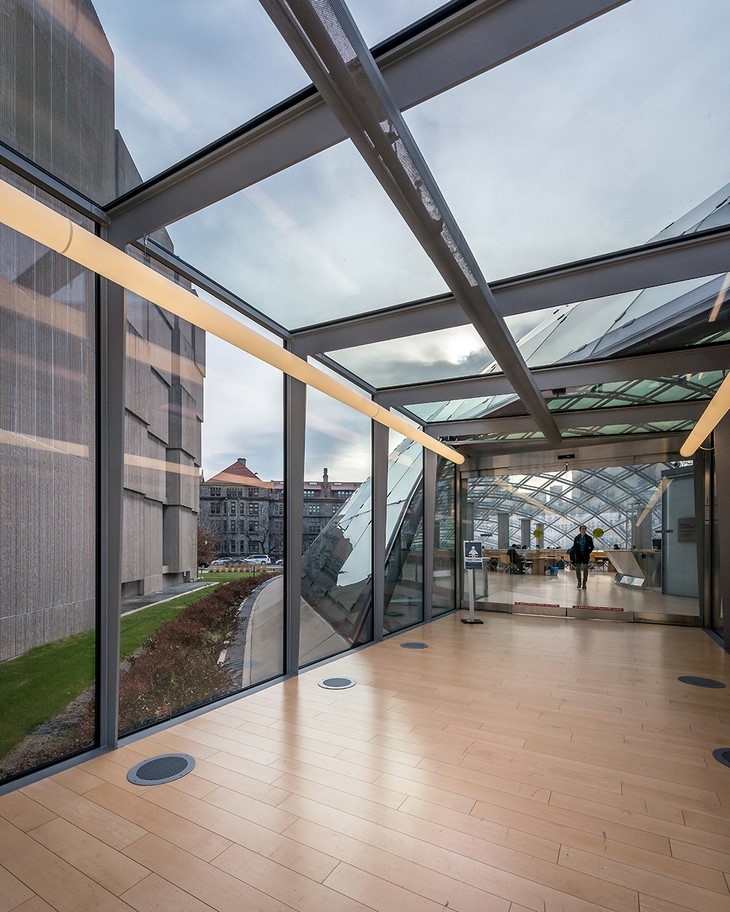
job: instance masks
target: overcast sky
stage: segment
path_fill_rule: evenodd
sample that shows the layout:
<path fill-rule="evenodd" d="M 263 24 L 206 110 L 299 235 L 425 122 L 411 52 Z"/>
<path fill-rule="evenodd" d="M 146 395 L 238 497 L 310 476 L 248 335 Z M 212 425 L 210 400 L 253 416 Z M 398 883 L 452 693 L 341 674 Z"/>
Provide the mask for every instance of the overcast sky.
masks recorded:
<path fill-rule="evenodd" d="M 644 242 L 728 182 L 730 68 L 727 64 L 730 6 L 727 0 L 632 0 L 628 4 L 406 113 L 406 120 L 488 281 Z M 351 144 L 343 143 L 169 228 L 178 253 L 289 328 L 444 292 L 444 282 L 408 231 Z M 116 56 L 117 123 L 143 176 L 148 177 L 235 127 L 310 82 L 256 0 L 216 0 L 208 5 L 191 0 L 97 0 L 95 4 Z M 281 478 L 281 379 L 210 340 L 205 405 L 204 470 L 210 476 L 241 455 L 262 478 Z M 342 360 L 376 384 L 455 376 L 484 369 L 490 358 L 484 342 L 469 328 L 345 352 Z M 330 404 L 313 421 L 307 444 L 308 477 L 318 477 L 325 465 L 341 481 L 368 473 L 369 448 L 362 436 L 362 417 Z M 371 45 L 437 6 L 425 0 L 353 0 L 349 7 Z M 526 332 L 542 318 L 542 314 L 519 318 L 520 332 Z"/>

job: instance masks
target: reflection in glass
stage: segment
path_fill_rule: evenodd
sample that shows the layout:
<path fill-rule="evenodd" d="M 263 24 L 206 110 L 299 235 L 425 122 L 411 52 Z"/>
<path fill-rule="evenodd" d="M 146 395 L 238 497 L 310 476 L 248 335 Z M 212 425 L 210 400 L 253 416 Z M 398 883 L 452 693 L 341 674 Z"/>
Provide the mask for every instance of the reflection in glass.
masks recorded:
<path fill-rule="evenodd" d="M 388 464 L 387 526 L 384 598 L 384 632 L 388 633 L 423 621 L 423 448 L 390 431 L 391 453 Z M 401 439 L 400 444 L 394 447 L 394 441 Z"/>
<path fill-rule="evenodd" d="M 302 596 L 306 604 L 302 606 L 301 628 L 300 663 L 305 664 L 332 655 L 369 640 L 372 636 L 371 537 L 371 500 L 369 483 L 363 483 L 343 509 L 336 514 L 303 556 Z"/>
<path fill-rule="evenodd" d="M 336 512 L 304 553 L 302 567 L 302 602 L 300 620 L 300 664 L 304 665 L 346 650 L 372 639 L 372 510 L 371 487 L 369 481 L 359 485 Z M 367 478 L 370 472 L 370 420 L 314 390 L 308 388 L 305 477 L 312 477 L 326 459 L 333 476 L 350 480 Z"/>
<path fill-rule="evenodd" d="M 62 257 L 0 226 L 0 469 L 2 504 L 0 536 L 0 693 L 3 703 L 0 736 L 0 780 L 11 778 L 95 746 L 96 572 L 95 277 Z M 10 174 L 2 177 L 22 187 Z"/>

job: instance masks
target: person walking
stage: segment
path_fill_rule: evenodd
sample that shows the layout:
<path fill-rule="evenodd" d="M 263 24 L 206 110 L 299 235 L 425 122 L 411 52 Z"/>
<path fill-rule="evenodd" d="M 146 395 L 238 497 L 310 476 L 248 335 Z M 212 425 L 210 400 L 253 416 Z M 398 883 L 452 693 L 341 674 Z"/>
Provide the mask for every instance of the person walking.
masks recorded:
<path fill-rule="evenodd" d="M 578 589 L 586 589 L 587 580 L 590 555 L 594 549 L 594 545 L 593 538 L 587 533 L 587 529 L 585 525 L 579 526 L 579 534 L 575 536 L 570 552 L 570 557 L 575 569 Z"/>

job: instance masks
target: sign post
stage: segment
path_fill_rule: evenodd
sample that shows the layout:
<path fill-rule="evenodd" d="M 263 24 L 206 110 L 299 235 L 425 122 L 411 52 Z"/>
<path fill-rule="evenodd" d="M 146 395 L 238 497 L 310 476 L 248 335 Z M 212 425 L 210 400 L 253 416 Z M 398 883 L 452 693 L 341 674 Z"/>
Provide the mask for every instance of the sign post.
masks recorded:
<path fill-rule="evenodd" d="M 468 571 L 469 609 L 469 617 L 461 619 L 463 624 L 484 624 L 483 620 L 475 618 L 475 594 L 474 573 L 475 569 L 481 569 L 483 558 L 482 541 L 466 541 L 463 543 L 464 555 L 464 569 Z"/>

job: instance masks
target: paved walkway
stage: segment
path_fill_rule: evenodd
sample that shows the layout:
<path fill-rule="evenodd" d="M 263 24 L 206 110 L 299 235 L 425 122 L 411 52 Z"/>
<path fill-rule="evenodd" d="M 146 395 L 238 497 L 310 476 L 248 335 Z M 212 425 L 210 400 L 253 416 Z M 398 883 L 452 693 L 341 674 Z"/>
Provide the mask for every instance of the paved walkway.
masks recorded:
<path fill-rule="evenodd" d="M 191 582 L 179 584 L 154 593 L 148 593 L 142 596 L 136 596 L 121 600 L 121 612 L 124 614 L 139 610 L 153 604 L 168 601 L 179 596 L 198 589 L 204 588 L 213 584 L 203 581 L 198 582 Z"/>

